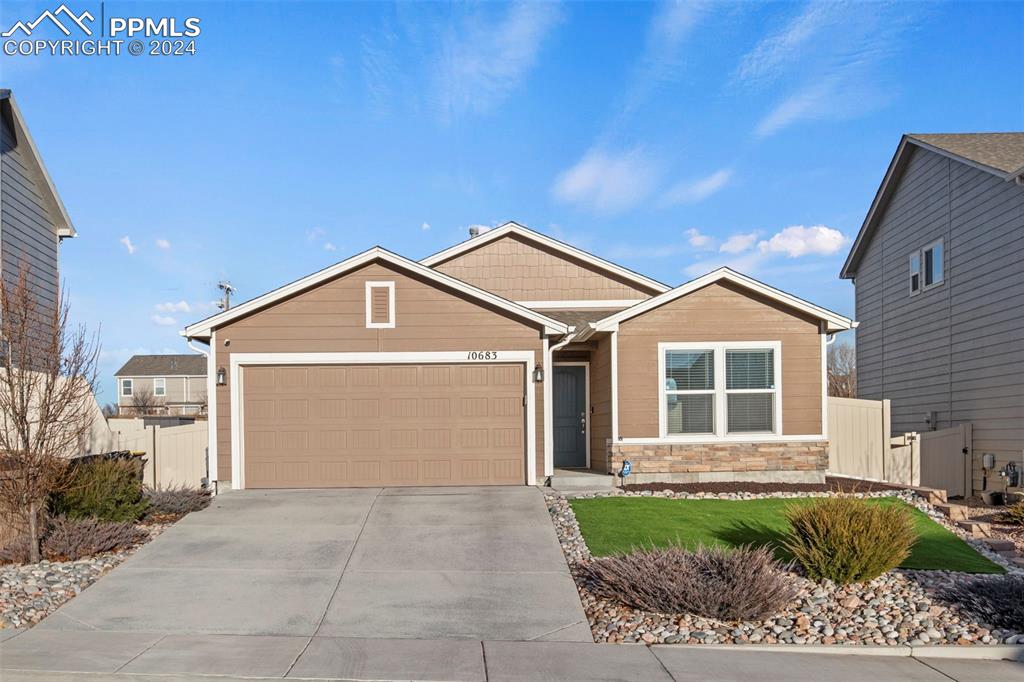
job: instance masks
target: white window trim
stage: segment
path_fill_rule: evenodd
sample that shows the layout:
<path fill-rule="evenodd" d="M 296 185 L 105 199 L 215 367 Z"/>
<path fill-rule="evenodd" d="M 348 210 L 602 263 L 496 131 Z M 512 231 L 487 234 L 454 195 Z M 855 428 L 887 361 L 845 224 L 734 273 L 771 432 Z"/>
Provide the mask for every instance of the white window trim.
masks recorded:
<path fill-rule="evenodd" d="M 924 246 L 920 251 L 921 275 L 920 281 L 921 285 L 921 291 L 927 291 L 943 285 L 945 281 L 945 250 L 942 237 Z M 942 278 L 937 281 L 930 284 L 926 284 L 926 264 L 925 253 L 930 250 L 933 250 L 936 246 L 940 247 L 942 251 L 942 259 L 940 263 L 942 274 Z"/>
<path fill-rule="evenodd" d="M 121 397 L 132 397 L 133 393 L 134 383 L 132 378 L 123 378 L 119 380 L 119 393 Z M 126 383 L 128 388 L 127 392 L 125 392 Z"/>
<path fill-rule="evenodd" d="M 923 280 L 923 274 L 922 251 L 918 250 L 908 255 L 908 287 L 910 296 L 916 296 L 920 294 L 922 290 Z M 916 290 L 913 286 L 914 264 L 915 257 L 917 260 L 917 265 L 918 286 Z"/>
<path fill-rule="evenodd" d="M 367 281 L 365 284 L 365 316 L 366 328 L 395 328 L 395 285 L 394 281 Z M 388 291 L 388 310 L 389 316 L 387 322 L 372 322 L 372 290 L 376 288 L 386 288 Z"/>
<path fill-rule="evenodd" d="M 662 342 L 658 344 L 658 384 L 659 442 L 733 442 L 758 441 L 768 439 L 782 440 L 783 428 L 782 410 L 783 398 L 781 341 L 737 341 L 733 342 Z M 714 416 L 715 432 L 707 434 L 671 434 L 667 433 L 666 384 L 666 372 L 665 357 L 668 350 L 710 350 L 714 352 L 715 391 L 688 391 L 683 393 L 715 393 L 715 409 Z M 726 389 L 726 351 L 738 349 L 773 349 L 775 387 L 772 391 L 760 389 Z M 727 395 L 731 393 L 769 393 L 775 394 L 773 430 L 764 432 L 747 432 L 731 434 L 727 432 Z"/>
<path fill-rule="evenodd" d="M 475 361 L 466 359 L 472 350 L 462 351 L 412 352 L 347 352 L 325 353 L 320 352 L 272 353 L 233 353 L 230 357 L 231 453 L 232 467 L 231 477 L 233 490 L 245 489 L 244 466 L 244 419 L 243 408 L 244 378 L 243 367 L 256 365 L 385 364 L 425 364 L 429 363 L 468 364 L 522 363 L 524 372 L 526 429 L 525 457 L 526 485 L 536 485 L 536 386 L 532 376 L 536 361 L 535 351 L 497 351 L 499 357 L 495 359 Z"/>
<path fill-rule="evenodd" d="M 153 393 L 154 397 L 166 397 L 166 378 L 158 377 L 160 378 L 155 377 L 153 380 Z M 156 392 L 160 389 L 160 393 Z"/>

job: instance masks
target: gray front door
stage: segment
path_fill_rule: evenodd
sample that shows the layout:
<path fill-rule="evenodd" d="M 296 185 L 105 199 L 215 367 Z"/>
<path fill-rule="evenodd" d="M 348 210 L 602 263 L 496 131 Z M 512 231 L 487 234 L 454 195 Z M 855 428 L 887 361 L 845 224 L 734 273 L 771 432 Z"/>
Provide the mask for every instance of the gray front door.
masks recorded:
<path fill-rule="evenodd" d="M 581 365 L 555 365 L 554 370 L 553 399 L 554 463 L 555 467 L 582 468 L 587 466 L 587 451 L 586 432 L 587 421 L 586 406 L 587 402 L 586 367 Z"/>

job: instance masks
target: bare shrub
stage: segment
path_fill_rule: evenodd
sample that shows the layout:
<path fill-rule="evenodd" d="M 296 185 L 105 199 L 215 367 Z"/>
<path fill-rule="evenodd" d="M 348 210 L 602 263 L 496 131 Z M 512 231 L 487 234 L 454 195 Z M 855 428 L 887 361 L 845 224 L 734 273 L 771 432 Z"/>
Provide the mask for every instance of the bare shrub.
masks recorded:
<path fill-rule="evenodd" d="M 950 589 L 943 595 L 946 599 L 955 603 L 974 618 L 999 628 L 1024 631 L 1024 575 L 1017 574 L 995 577 L 981 577 L 970 579 Z"/>
<path fill-rule="evenodd" d="M 208 490 L 179 486 L 181 487 L 147 488 L 144 495 L 149 504 L 148 515 L 161 515 L 180 516 L 203 509 L 211 502 L 211 496 Z"/>
<path fill-rule="evenodd" d="M 64 517 L 57 517 L 50 520 L 50 527 L 43 541 L 43 555 L 50 561 L 73 561 L 105 552 L 127 549 L 148 539 L 148 533 L 129 522 L 108 522 L 93 518 L 85 519 L 71 519 Z"/>
<path fill-rule="evenodd" d="M 138 416 L 150 415 L 157 414 L 163 411 L 165 402 L 162 398 L 156 397 L 151 388 L 144 386 L 134 388 L 131 400 L 133 413 Z"/>
<path fill-rule="evenodd" d="M 898 566 L 909 556 L 917 536 L 910 510 L 903 505 L 874 504 L 858 498 L 842 496 L 820 499 L 806 505 L 792 505 L 785 512 L 792 528 L 782 543 L 814 580 L 831 580 L 842 585 L 868 581 Z"/>
<path fill-rule="evenodd" d="M 1000 515 L 1000 520 L 1006 523 L 1024 526 L 1024 500 L 1021 500 L 1005 508 Z"/>
<path fill-rule="evenodd" d="M 828 347 L 827 357 L 828 377 L 828 395 L 834 397 L 857 398 L 857 381 L 856 352 L 854 346 L 847 344 L 834 343 Z"/>
<path fill-rule="evenodd" d="M 797 596 L 796 580 L 773 557 L 770 549 L 746 546 L 731 550 L 714 547 L 701 547 L 691 552 L 679 547 L 638 551 L 622 556 L 599 559 L 592 562 L 585 569 L 593 592 L 599 596 L 620 601 L 635 608 L 664 613 L 688 613 L 725 621 L 761 619 L 778 612 Z"/>

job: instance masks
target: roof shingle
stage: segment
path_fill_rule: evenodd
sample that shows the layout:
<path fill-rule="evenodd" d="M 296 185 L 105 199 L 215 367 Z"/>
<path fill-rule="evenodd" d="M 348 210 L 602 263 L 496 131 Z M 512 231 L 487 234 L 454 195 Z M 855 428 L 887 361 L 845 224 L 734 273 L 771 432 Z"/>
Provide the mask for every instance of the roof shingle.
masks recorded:
<path fill-rule="evenodd" d="M 908 134 L 909 138 L 920 141 L 926 144 L 943 150 L 960 157 L 989 167 L 1005 173 L 1011 173 L 1024 169 L 1024 132 L 1003 132 L 997 133 L 916 134 Z"/>
<path fill-rule="evenodd" d="M 137 377 L 144 376 L 206 376 L 207 360 L 204 356 L 196 354 L 183 354 L 181 355 L 136 355 L 131 358 L 116 372 L 115 376 Z"/>

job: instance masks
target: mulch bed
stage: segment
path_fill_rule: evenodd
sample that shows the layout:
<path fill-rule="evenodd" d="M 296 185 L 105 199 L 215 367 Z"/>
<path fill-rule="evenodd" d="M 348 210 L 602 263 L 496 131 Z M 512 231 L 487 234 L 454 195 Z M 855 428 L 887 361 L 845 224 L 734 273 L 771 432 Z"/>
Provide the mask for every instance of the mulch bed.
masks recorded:
<path fill-rule="evenodd" d="M 790 492 L 795 493 L 824 492 L 873 492 L 887 490 L 900 490 L 901 486 L 869 481 L 839 477 L 827 477 L 825 484 L 781 483 L 731 482 L 678 483 L 657 483 L 624 485 L 624 490 L 631 492 L 653 491 L 651 492 L 665 491 L 693 493 L 752 493 L 757 494 Z"/>

